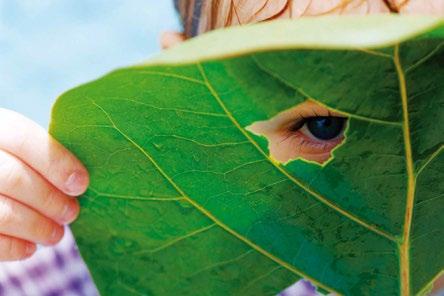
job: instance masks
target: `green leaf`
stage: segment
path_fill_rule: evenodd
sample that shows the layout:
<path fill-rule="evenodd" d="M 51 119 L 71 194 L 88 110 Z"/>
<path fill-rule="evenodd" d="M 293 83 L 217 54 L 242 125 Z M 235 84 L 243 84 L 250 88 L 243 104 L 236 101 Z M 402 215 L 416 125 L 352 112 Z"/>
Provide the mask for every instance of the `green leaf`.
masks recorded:
<path fill-rule="evenodd" d="M 444 140 L 444 23 L 442 19 L 418 17 L 377 16 L 362 18 L 321 18 L 273 22 L 208 33 L 171 50 L 144 64 L 115 71 L 104 77 L 63 94 L 54 106 L 51 133 L 78 156 L 87 166 L 91 175 L 91 187 L 81 200 L 82 212 L 73 229 L 81 251 L 102 294 L 111 295 L 272 295 L 301 278 L 306 278 L 327 291 L 350 295 L 412 295 L 426 292 L 433 279 L 442 273 L 444 261 L 444 181 L 444 157 L 442 153 Z M 251 134 L 245 128 L 254 122 L 267 119 L 310 98 L 349 116 L 345 143 L 334 151 L 333 159 L 324 165 L 298 160 L 283 165 L 270 160 L 266 139 Z"/>

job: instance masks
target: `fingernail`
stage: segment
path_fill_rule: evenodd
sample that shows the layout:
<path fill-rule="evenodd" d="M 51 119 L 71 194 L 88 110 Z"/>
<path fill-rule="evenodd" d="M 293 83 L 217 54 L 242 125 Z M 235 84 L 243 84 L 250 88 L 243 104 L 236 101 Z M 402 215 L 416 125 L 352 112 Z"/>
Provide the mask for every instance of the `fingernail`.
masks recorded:
<path fill-rule="evenodd" d="M 58 227 L 54 227 L 54 228 L 51 234 L 50 241 L 53 242 L 58 242 L 62 233 L 63 229 Z"/>
<path fill-rule="evenodd" d="M 30 256 L 31 255 L 35 252 L 36 248 L 36 245 L 31 243 L 27 243 L 25 253 L 26 251 L 26 256 Z"/>
<path fill-rule="evenodd" d="M 67 193 L 71 195 L 79 195 L 83 193 L 86 189 L 88 185 L 88 178 L 85 174 L 78 172 L 73 172 L 68 178 L 65 185 L 67 190 Z"/>
<path fill-rule="evenodd" d="M 77 207 L 76 207 L 71 204 L 66 204 L 64 207 L 62 215 L 63 223 L 67 223 L 68 224 L 72 222 L 75 219 L 77 215 Z"/>

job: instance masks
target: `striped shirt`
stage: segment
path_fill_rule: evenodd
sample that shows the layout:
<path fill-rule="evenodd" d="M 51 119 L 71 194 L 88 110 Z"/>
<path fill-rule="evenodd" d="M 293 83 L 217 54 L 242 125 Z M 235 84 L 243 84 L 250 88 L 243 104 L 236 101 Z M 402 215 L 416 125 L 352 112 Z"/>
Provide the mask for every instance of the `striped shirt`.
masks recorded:
<path fill-rule="evenodd" d="M 80 256 L 71 233 L 67 227 L 65 236 L 57 246 L 53 247 L 39 247 L 36 253 L 29 259 L 22 261 L 0 263 L 0 296 L 76 296 L 80 295 L 91 296 L 95 296 L 99 295 L 86 266 Z"/>
<path fill-rule="evenodd" d="M 56 247 L 40 247 L 32 257 L 23 261 L 0 263 L 0 296 L 98 296 L 99 294 L 94 284 L 87 268 L 82 259 L 76 246 L 72 235 L 68 228 L 66 228 L 66 233 L 62 241 Z M 315 289 L 308 281 L 300 281 L 280 294 L 280 296 L 317 296 Z"/>

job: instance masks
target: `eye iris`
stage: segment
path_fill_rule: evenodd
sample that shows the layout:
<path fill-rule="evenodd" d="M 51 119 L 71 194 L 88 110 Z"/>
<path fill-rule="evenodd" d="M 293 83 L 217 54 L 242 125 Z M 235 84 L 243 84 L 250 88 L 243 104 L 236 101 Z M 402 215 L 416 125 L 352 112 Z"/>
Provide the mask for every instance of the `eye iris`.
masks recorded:
<path fill-rule="evenodd" d="M 330 140 L 338 136 L 342 132 L 346 119 L 342 117 L 326 116 L 320 116 L 311 118 L 306 121 L 307 128 L 313 136 L 319 139 L 324 140 Z"/>

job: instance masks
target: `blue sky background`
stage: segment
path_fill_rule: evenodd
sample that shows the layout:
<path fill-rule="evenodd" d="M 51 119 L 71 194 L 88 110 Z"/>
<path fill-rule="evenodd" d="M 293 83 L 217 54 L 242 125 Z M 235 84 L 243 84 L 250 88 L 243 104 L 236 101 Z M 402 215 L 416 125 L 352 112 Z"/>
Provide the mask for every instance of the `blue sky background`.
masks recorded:
<path fill-rule="evenodd" d="M 51 105 L 59 94 L 79 84 L 96 78 L 115 68 L 140 62 L 159 51 L 159 33 L 164 30 L 176 30 L 180 27 L 171 0 L 0 0 L 0 107 L 12 109 L 24 114 L 46 127 L 49 122 Z"/>

